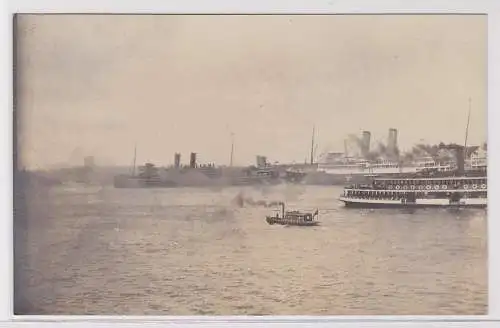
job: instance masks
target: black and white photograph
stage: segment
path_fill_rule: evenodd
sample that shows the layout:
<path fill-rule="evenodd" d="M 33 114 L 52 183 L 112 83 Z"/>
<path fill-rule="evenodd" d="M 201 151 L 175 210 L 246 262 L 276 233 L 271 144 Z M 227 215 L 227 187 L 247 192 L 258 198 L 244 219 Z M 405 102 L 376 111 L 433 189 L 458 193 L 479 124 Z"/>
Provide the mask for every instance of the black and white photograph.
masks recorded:
<path fill-rule="evenodd" d="M 488 20 L 485 14 L 196 14 L 17 14 L 14 18 L 14 309 L 15 315 L 117 315 L 222 316 L 484 315 L 488 314 L 488 173 Z"/>

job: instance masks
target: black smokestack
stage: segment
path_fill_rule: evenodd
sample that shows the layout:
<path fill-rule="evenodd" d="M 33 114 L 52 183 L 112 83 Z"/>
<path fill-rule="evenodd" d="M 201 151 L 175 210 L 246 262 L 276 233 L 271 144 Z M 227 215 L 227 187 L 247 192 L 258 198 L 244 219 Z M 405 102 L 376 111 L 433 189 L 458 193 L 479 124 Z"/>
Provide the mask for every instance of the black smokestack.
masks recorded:
<path fill-rule="evenodd" d="M 192 152 L 190 156 L 190 168 L 196 168 L 196 153 Z"/>
<path fill-rule="evenodd" d="M 362 135 L 361 146 L 361 150 L 362 156 L 366 158 L 368 155 L 370 151 L 370 145 L 371 133 L 368 131 L 363 131 Z"/>
<path fill-rule="evenodd" d="M 457 174 L 460 175 L 464 175 L 465 171 L 465 158 L 467 150 L 464 146 L 455 144 L 450 144 L 446 145 L 443 143 L 438 144 L 438 149 L 449 149 L 454 151 L 455 152 L 457 168 Z"/>
<path fill-rule="evenodd" d="M 464 167 L 465 157 L 465 149 L 462 147 L 457 147 L 455 150 L 456 154 L 457 166 L 457 172 L 459 175 L 463 175 L 465 171 Z"/>
<path fill-rule="evenodd" d="M 174 158 L 174 166 L 175 168 L 179 168 L 180 166 L 181 154 L 179 153 L 175 153 Z"/>
<path fill-rule="evenodd" d="M 265 156 L 261 156 L 259 155 L 257 156 L 256 157 L 256 163 L 257 167 L 265 167 L 267 164 L 267 158 Z"/>
<path fill-rule="evenodd" d="M 394 157 L 398 155 L 398 147 L 397 143 L 398 133 L 397 129 L 391 128 L 390 127 L 389 132 L 388 138 L 387 149 L 388 155 Z"/>

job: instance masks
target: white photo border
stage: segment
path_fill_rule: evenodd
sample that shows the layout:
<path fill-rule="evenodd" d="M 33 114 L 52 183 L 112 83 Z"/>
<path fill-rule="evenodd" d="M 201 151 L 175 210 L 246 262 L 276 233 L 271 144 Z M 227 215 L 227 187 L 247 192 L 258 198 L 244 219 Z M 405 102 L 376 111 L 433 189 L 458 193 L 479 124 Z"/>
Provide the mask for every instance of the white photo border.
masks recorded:
<path fill-rule="evenodd" d="M 500 174 L 491 168 L 488 172 L 489 202 L 488 206 L 489 302 L 487 316 L 292 316 L 249 317 L 239 316 L 222 317 L 168 316 L 160 317 L 140 316 L 128 317 L 98 316 L 40 316 L 16 317 L 12 316 L 13 298 L 13 274 L 12 175 L 12 94 L 13 13 L 86 13 L 173 14 L 384 14 L 454 14 L 463 13 L 488 14 L 488 167 L 493 168 L 500 167 L 500 152 L 497 143 L 499 131 L 495 129 L 500 115 L 500 1 L 496 0 L 405 0 L 326 0 L 322 1 L 304 0 L 279 1 L 275 0 L 250 0 L 245 2 L 232 0 L 203 1 L 133 0 L 9 0 L 1 11 L 0 35 L 4 50 L 0 51 L 1 65 L 1 122 L 5 134 L 0 143 L 0 151 L 3 159 L 0 163 L 0 195 L 2 215 L 1 225 L 0 266 L 0 327 L 9 322 L 7 326 L 40 327 L 123 327 L 138 327 L 153 325 L 160 327 L 174 326 L 181 327 L 241 327 L 254 326 L 269 327 L 452 327 L 500 327 L 500 239 L 495 239 L 500 232 L 500 204 L 495 202 L 500 193 Z"/>

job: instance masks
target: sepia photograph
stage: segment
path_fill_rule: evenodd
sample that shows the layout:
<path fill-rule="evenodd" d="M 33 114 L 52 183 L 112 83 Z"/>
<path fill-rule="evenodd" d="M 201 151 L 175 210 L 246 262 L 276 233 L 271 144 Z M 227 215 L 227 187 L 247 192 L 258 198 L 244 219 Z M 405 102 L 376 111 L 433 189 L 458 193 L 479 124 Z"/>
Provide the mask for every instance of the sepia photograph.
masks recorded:
<path fill-rule="evenodd" d="M 488 21 L 483 14 L 178 15 L 170 14 L 17 14 L 14 18 L 14 315 L 166 315 L 170 316 L 385 315 L 484 315 L 488 314 L 487 162 Z"/>

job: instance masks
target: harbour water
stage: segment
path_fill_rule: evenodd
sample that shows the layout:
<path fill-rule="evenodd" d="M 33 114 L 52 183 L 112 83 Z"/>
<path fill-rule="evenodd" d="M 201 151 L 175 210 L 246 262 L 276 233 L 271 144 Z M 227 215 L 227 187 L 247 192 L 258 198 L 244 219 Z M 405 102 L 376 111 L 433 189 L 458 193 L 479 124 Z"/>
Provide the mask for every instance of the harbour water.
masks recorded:
<path fill-rule="evenodd" d="M 116 189 L 109 187 L 75 185 L 63 187 L 33 187 L 26 192 L 26 208 L 17 210 L 16 233 L 16 312 L 21 314 L 182 315 L 387 315 L 485 314 L 487 310 L 487 269 L 486 210 L 417 210 L 413 212 L 398 210 L 365 210 L 347 209 L 336 199 L 342 191 L 341 187 L 311 186 L 278 186 L 262 188 L 183 189 Z M 269 226 L 264 217 L 274 210 L 258 203 L 259 199 L 267 202 L 285 200 L 289 207 L 304 210 L 319 209 L 321 225 L 317 227 Z M 254 201 L 240 206 L 235 200 L 239 193 Z"/>

